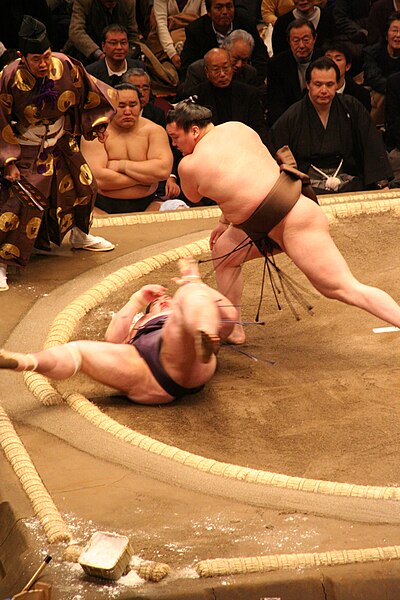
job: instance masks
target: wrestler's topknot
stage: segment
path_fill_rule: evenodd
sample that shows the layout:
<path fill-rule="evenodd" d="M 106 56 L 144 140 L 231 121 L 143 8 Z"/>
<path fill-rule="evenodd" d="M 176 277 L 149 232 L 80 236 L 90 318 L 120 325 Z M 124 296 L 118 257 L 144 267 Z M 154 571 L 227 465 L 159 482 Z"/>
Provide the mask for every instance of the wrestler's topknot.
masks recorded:
<path fill-rule="evenodd" d="M 190 97 L 174 105 L 174 108 L 169 111 L 166 118 L 167 124 L 174 122 L 186 132 L 194 125 L 196 125 L 200 128 L 203 128 L 212 122 L 212 111 L 208 108 L 197 103 L 197 96 L 190 96 Z"/>

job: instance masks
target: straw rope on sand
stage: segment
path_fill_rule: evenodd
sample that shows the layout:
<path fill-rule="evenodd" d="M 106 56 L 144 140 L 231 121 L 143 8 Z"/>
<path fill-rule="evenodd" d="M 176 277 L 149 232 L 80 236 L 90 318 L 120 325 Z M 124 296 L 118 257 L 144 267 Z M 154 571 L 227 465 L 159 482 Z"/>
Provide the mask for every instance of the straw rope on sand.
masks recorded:
<path fill-rule="evenodd" d="M 35 514 L 41 523 L 44 529 L 49 542 L 53 543 L 70 541 L 71 537 L 70 533 L 63 519 L 57 509 L 51 497 L 32 462 L 30 457 L 4 409 L 0 405 L 0 444 L 7 458 L 11 465 L 31 503 Z"/>
<path fill-rule="evenodd" d="M 195 469 L 222 477 L 312 493 L 339 496 L 351 496 L 368 499 L 395 500 L 400 499 L 400 489 L 393 487 L 365 486 L 294 477 L 242 467 L 205 458 L 164 444 L 121 425 L 103 413 L 82 395 L 74 393 L 61 396 L 44 376 L 34 373 L 26 373 L 25 378 L 26 385 L 39 401 L 46 405 L 56 404 L 65 400 L 74 410 L 94 424 L 119 439 Z M 78 298 L 61 312 L 53 322 L 44 347 L 49 347 L 68 342 L 77 324 L 88 311 L 97 306 L 117 290 L 161 267 L 188 255 L 197 256 L 208 251 L 208 239 L 203 239 L 194 244 L 177 248 L 121 269 L 110 275 Z M 201 578 L 217 575 L 261 571 L 313 567 L 325 565 L 395 559 L 400 558 L 400 546 L 321 553 L 228 559 L 218 559 L 202 561 L 197 564 L 196 568 Z M 396 192 L 379 192 L 337 196 L 324 196 L 320 198 L 322 208 L 331 220 L 356 214 L 373 214 L 394 209 L 397 215 L 400 202 Z M 217 207 L 202 211 L 178 211 L 174 213 L 161 213 L 104 219 L 95 219 L 94 226 L 135 224 L 158 221 L 169 221 L 188 218 L 216 218 L 221 213 Z M 0 441 L 3 447 L 11 437 L 13 445 L 18 434 L 12 432 L 6 418 L 0 412 Z M 46 517 L 47 531 L 55 530 L 60 517 L 56 509 L 54 516 Z"/>

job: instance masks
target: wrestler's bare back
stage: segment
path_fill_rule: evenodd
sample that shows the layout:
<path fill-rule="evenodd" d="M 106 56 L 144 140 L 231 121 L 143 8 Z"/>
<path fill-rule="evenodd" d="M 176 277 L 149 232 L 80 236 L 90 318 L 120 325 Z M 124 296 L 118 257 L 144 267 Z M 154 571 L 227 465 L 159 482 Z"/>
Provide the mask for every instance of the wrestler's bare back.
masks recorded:
<path fill-rule="evenodd" d="M 242 223 L 251 215 L 268 193 L 275 183 L 279 175 L 279 167 L 254 130 L 239 122 L 230 122 L 215 127 L 211 125 L 209 130 L 196 145 L 192 154 L 186 156 L 182 159 L 179 170 L 184 192 L 188 189 L 184 184 L 187 179 L 188 188 L 197 187 L 198 197 L 189 199 L 197 202 L 202 196 L 214 199 L 222 209 L 226 218 L 234 224 Z"/>

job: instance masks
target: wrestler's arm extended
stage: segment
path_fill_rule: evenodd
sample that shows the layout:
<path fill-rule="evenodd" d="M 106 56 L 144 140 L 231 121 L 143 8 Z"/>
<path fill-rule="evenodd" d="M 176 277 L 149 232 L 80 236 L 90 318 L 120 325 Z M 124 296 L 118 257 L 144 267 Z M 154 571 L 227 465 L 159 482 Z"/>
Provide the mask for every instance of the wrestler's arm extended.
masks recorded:
<path fill-rule="evenodd" d="M 199 202 L 204 195 L 199 193 L 198 184 L 193 166 L 193 155 L 186 155 L 180 162 L 178 167 L 178 171 L 180 179 L 181 188 L 185 196 L 191 201 L 195 203 Z"/>
<path fill-rule="evenodd" d="M 108 156 L 106 150 L 105 145 L 97 139 L 90 141 L 81 138 L 81 150 L 95 178 L 100 190 L 104 191 L 119 190 L 138 184 L 129 177 L 118 172 L 108 167 Z"/>
<path fill-rule="evenodd" d="M 132 321 L 136 314 L 142 310 L 145 305 L 166 293 L 166 288 L 160 285 L 154 284 L 143 286 L 143 287 L 132 295 L 126 304 L 115 314 L 114 314 L 105 334 L 105 341 L 113 343 L 127 343 L 131 336 L 131 329 Z"/>
<path fill-rule="evenodd" d="M 151 184 L 166 180 L 169 176 L 171 172 L 173 163 L 173 157 L 170 148 L 167 135 L 165 131 L 162 127 L 155 124 L 148 126 L 149 134 L 149 142 L 146 160 L 137 161 L 125 159 L 123 160 L 113 160 L 108 163 L 109 167 L 116 170 L 118 173 L 126 175 L 133 179 L 135 183 L 146 184 Z"/>

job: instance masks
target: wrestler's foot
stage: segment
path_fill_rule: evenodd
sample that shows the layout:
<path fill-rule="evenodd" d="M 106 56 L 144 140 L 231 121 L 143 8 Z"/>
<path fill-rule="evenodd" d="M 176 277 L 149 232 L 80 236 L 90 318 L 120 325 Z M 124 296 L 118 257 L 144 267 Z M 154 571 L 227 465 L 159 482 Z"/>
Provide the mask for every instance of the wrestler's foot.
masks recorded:
<path fill-rule="evenodd" d="M 183 285 L 192 282 L 201 282 L 201 276 L 198 268 L 198 264 L 192 256 L 183 258 L 178 261 L 178 267 L 182 277 L 172 279 L 179 285 Z"/>
<path fill-rule="evenodd" d="M 196 354 L 199 360 L 203 363 L 208 363 L 211 359 L 212 355 L 216 355 L 218 353 L 220 345 L 220 339 L 218 335 L 205 332 L 206 331 L 199 330 L 195 338 Z"/>
<path fill-rule="evenodd" d="M 7 291 L 9 288 L 7 281 L 7 265 L 4 263 L 0 263 L 0 292 Z"/>
<path fill-rule="evenodd" d="M 36 358 L 31 354 L 12 353 L 7 351 L 3 349 L 0 349 L 0 369 L 10 369 L 20 371 L 33 371 L 37 368 L 38 364 Z"/>
<path fill-rule="evenodd" d="M 233 329 L 229 335 L 224 341 L 224 342 L 228 344 L 237 345 L 244 344 L 246 340 L 246 338 L 244 330 L 242 325 L 236 324 L 235 324 Z"/>
<path fill-rule="evenodd" d="M 90 234 L 86 234 L 80 230 L 76 227 L 72 227 L 70 238 L 71 247 L 74 249 L 78 249 L 90 251 L 95 252 L 105 252 L 113 250 L 116 246 L 104 238 L 98 236 L 94 236 Z"/>

